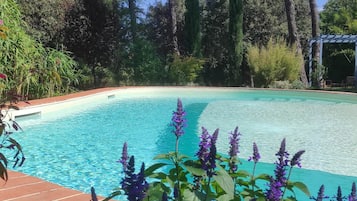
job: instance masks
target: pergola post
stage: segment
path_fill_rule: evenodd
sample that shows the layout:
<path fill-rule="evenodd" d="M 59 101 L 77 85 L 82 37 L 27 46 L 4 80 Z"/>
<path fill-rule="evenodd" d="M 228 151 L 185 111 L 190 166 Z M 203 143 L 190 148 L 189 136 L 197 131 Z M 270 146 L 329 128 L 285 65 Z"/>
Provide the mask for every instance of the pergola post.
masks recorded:
<path fill-rule="evenodd" d="M 324 39 L 320 38 L 320 51 L 319 64 L 322 65 L 323 51 L 323 40 Z"/>
<path fill-rule="evenodd" d="M 357 88 L 357 40 L 355 43 L 355 63 L 354 78 L 355 76 L 354 83 L 355 87 Z"/>
<path fill-rule="evenodd" d="M 310 40 L 309 45 L 309 75 L 308 73 L 309 81 L 309 85 L 311 88 L 312 84 L 312 62 L 313 64 L 312 58 L 313 54 L 312 56 L 313 52 L 312 54 L 312 47 L 314 42 Z"/>

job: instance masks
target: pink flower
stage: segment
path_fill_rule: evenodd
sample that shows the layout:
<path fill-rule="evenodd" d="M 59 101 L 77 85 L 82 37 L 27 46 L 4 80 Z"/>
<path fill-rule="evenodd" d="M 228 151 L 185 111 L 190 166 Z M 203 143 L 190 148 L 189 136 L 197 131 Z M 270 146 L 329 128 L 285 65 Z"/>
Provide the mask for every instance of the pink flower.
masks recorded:
<path fill-rule="evenodd" d="M 7 76 L 4 74 L 0 73 L 0 79 L 6 79 Z"/>
<path fill-rule="evenodd" d="M 0 19 L 0 26 L 4 24 L 3 22 L 4 21 Z"/>

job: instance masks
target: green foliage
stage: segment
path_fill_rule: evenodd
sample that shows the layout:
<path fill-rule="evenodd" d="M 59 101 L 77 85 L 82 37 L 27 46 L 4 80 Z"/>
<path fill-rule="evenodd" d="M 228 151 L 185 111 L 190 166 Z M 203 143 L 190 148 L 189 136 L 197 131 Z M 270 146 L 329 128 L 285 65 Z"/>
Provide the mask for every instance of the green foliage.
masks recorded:
<path fill-rule="evenodd" d="M 202 72 L 204 82 L 208 85 L 217 85 L 219 86 L 228 84 L 227 76 L 228 77 L 231 58 L 230 57 L 230 48 L 232 44 L 229 34 L 228 29 L 228 21 L 229 17 L 228 6 L 228 1 L 209 1 L 204 8 L 202 15 L 202 34 L 203 32 L 202 41 L 202 45 L 203 57 L 207 59 Z"/>
<path fill-rule="evenodd" d="M 185 3 L 186 7 L 185 20 L 184 28 L 185 36 L 185 46 L 188 50 L 188 54 L 196 57 L 200 57 L 201 55 L 201 41 L 200 22 L 200 18 L 201 20 L 200 13 L 199 0 L 186 0 Z"/>
<path fill-rule="evenodd" d="M 19 109 L 13 104 L 17 102 L 17 96 L 12 94 L 10 94 L 2 98 L 0 95 L 0 178 L 6 181 L 8 180 L 8 176 L 7 169 L 9 164 L 12 163 L 12 168 L 20 167 L 24 164 L 25 160 L 24 153 L 23 153 L 21 145 L 13 138 L 13 134 L 18 131 L 22 131 L 22 129 L 16 121 L 12 120 L 9 114 L 10 110 L 15 110 Z M 0 79 L 0 85 L 4 79 L 2 76 Z"/>
<path fill-rule="evenodd" d="M 240 70 L 239 69 L 242 63 L 243 57 L 243 0 L 230 0 L 229 3 L 229 31 L 232 42 L 231 54 L 233 59 L 233 61 L 232 65 L 234 66 L 233 70 L 231 70 L 233 75 L 233 82 L 237 82 L 239 77 Z"/>
<path fill-rule="evenodd" d="M 200 59 L 194 57 L 188 56 L 190 57 L 180 57 L 176 55 L 175 55 L 173 60 L 169 67 L 169 72 L 168 70 L 169 78 L 170 82 L 174 83 L 177 85 L 185 85 L 197 81 L 197 79 L 204 63 L 204 61 Z"/>
<path fill-rule="evenodd" d="M 56 47 L 56 43 L 61 39 L 62 32 L 66 25 L 66 17 L 67 13 L 71 10 L 75 3 L 75 0 L 38 0 L 34 1 L 22 0 L 18 0 L 17 3 L 19 4 L 23 18 L 28 25 L 31 25 L 26 27 L 26 32 L 30 34 L 32 37 L 46 46 Z"/>
<path fill-rule="evenodd" d="M 30 96 L 31 92 L 31 98 L 38 98 L 47 95 L 51 95 L 60 93 L 69 92 L 70 88 L 77 80 L 78 73 L 76 73 L 75 68 L 76 64 L 70 56 L 68 56 L 68 52 L 61 52 L 57 50 L 49 48 L 44 48 L 43 45 L 32 39 L 25 31 L 26 23 L 22 20 L 22 16 L 16 2 L 12 0 L 2 0 L 0 7 L 0 17 L 9 28 L 6 40 L 0 40 L 0 72 L 1 72 L 7 75 L 8 81 L 2 95 L 7 91 L 12 91 L 20 96 L 25 98 Z"/>
<path fill-rule="evenodd" d="M 299 70 L 302 62 L 295 50 L 288 47 L 283 40 L 278 40 L 275 42 L 271 39 L 266 47 L 251 46 L 248 50 L 247 56 L 249 64 L 253 72 L 255 85 L 261 87 L 267 87 L 275 81 L 283 80 L 287 80 L 291 82 L 297 80 L 299 75 Z"/>
<path fill-rule="evenodd" d="M 271 38 L 286 37 L 288 32 L 287 28 L 288 29 L 284 4 L 284 1 L 267 0 L 263 1 L 259 0 L 243 0 L 244 8 L 243 12 L 244 20 L 243 19 L 244 27 L 244 40 L 249 43 L 255 45 L 267 45 L 267 44 Z M 295 1 L 296 14 L 297 26 L 299 31 L 299 35 L 302 41 L 308 41 L 311 35 L 311 30 L 310 11 L 308 1 Z M 306 43 L 302 43 L 303 47 L 307 47 L 309 45 Z"/>
<path fill-rule="evenodd" d="M 357 34 L 357 4 L 356 0 L 329 0 L 320 15 L 321 21 L 321 29 L 323 33 L 330 34 Z"/>

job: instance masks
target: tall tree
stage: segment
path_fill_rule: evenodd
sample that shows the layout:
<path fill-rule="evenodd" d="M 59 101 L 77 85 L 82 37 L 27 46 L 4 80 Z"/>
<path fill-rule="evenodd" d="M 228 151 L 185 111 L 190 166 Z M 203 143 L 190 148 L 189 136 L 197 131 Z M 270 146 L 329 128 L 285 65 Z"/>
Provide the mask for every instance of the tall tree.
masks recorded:
<path fill-rule="evenodd" d="M 321 28 L 323 33 L 330 34 L 357 34 L 357 0 L 329 0 L 325 6 L 324 10 L 321 13 Z"/>
<path fill-rule="evenodd" d="M 171 32 L 172 48 L 172 52 L 177 55 L 181 55 L 180 54 L 178 42 L 177 29 L 177 3 L 178 5 L 177 0 L 170 0 L 168 1 L 169 3 L 170 16 L 171 26 Z"/>
<path fill-rule="evenodd" d="M 200 13 L 199 0 L 186 0 L 185 2 L 186 8 L 184 29 L 185 35 L 184 40 L 185 38 L 185 45 L 187 49 L 188 53 L 194 56 L 199 57 L 201 56 L 201 42 L 200 21 Z"/>
<path fill-rule="evenodd" d="M 296 48 L 297 54 L 301 55 L 301 59 L 303 59 L 302 50 L 301 44 L 297 28 L 297 25 L 295 17 L 295 5 L 293 0 L 285 0 L 285 7 L 287 19 L 288 27 L 288 32 L 289 34 L 288 41 L 291 46 L 296 46 Z M 303 61 L 300 70 L 300 80 L 307 86 L 308 81 L 307 79 L 304 62 Z"/>
<path fill-rule="evenodd" d="M 134 0 L 127 0 L 129 1 L 128 5 L 129 3 L 130 20 L 131 28 L 131 34 L 132 40 L 135 44 L 136 38 L 136 32 L 137 22 L 136 9 L 137 5 L 136 7 L 136 1 Z"/>
<path fill-rule="evenodd" d="M 229 14 L 228 10 L 229 5 L 227 0 L 218 0 L 220 1 L 209 0 L 205 6 L 204 4 L 202 19 L 203 23 L 202 30 L 203 35 L 202 38 L 202 45 L 203 57 L 207 58 L 207 61 L 204 67 L 203 72 L 203 76 L 204 82 L 208 85 L 226 85 L 227 81 L 229 64 L 230 60 L 229 56 L 230 52 L 229 48 L 232 42 L 231 42 L 228 31 L 228 22 Z"/>
<path fill-rule="evenodd" d="M 232 40 L 232 44 L 231 53 L 233 61 L 233 69 L 231 69 L 231 82 L 237 84 L 238 78 L 239 80 L 240 68 L 243 58 L 243 0 L 229 0 L 229 27 L 230 39 Z"/>
<path fill-rule="evenodd" d="M 317 6 L 316 1 L 317 0 L 309 0 L 310 9 L 311 13 L 311 19 L 312 33 L 312 37 L 314 38 L 319 36 L 320 35 L 319 22 L 318 24 L 319 19 Z M 312 55 L 313 53 L 313 67 L 312 71 L 315 72 L 317 68 L 317 62 L 319 61 L 320 55 L 320 46 L 318 43 L 314 43 L 313 47 Z M 311 80 L 313 85 L 315 86 L 319 85 L 319 82 L 316 82 L 316 80 Z"/>

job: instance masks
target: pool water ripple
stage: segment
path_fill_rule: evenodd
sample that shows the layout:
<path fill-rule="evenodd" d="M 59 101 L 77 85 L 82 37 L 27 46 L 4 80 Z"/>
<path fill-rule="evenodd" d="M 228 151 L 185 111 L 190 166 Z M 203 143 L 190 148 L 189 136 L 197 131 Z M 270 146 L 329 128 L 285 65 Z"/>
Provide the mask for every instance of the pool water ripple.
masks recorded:
<path fill-rule="evenodd" d="M 18 120 L 25 132 L 16 135 L 16 139 L 23 145 L 27 160 L 21 171 L 61 185 L 90 193 L 90 187 L 94 186 L 99 195 L 107 196 L 115 188 L 119 186 L 122 175 L 120 163 L 115 162 L 120 158 L 123 143 L 128 142 L 128 153 L 135 156 L 138 168 L 143 161 L 147 166 L 153 163 L 153 157 L 157 154 L 173 151 L 175 138 L 171 132 L 170 122 L 172 111 L 176 109 L 176 99 L 181 97 L 187 114 L 188 124 L 186 134 L 182 137 L 180 151 L 193 157 L 197 148 L 198 136 L 201 131 L 200 127 L 205 126 L 211 132 L 220 127 L 220 134 L 217 144 L 219 152 L 227 153 L 228 145 L 228 133 L 238 125 L 242 134 L 240 148 L 240 157 L 243 161 L 251 155 L 253 142 L 257 142 L 262 156 L 262 171 L 272 171 L 276 153 L 281 140 L 286 137 L 288 150 L 291 154 L 301 149 L 306 149 L 302 162 L 303 167 L 308 169 L 297 170 L 294 179 L 303 181 L 309 184 L 311 192 L 315 193 L 323 181 L 326 185 L 326 191 L 334 194 L 338 185 L 349 191 L 352 181 L 356 181 L 357 171 L 356 147 L 357 141 L 357 98 L 349 96 L 341 101 L 339 95 L 329 95 L 284 91 L 280 92 L 268 91 L 193 89 L 171 89 L 153 90 L 149 88 L 148 91 L 134 91 L 121 92 L 106 102 L 98 103 L 89 109 L 84 106 L 76 109 L 75 113 L 60 110 L 32 119 Z M 251 164 L 244 163 L 248 169 Z M 312 175 L 317 179 L 311 180 Z"/>

